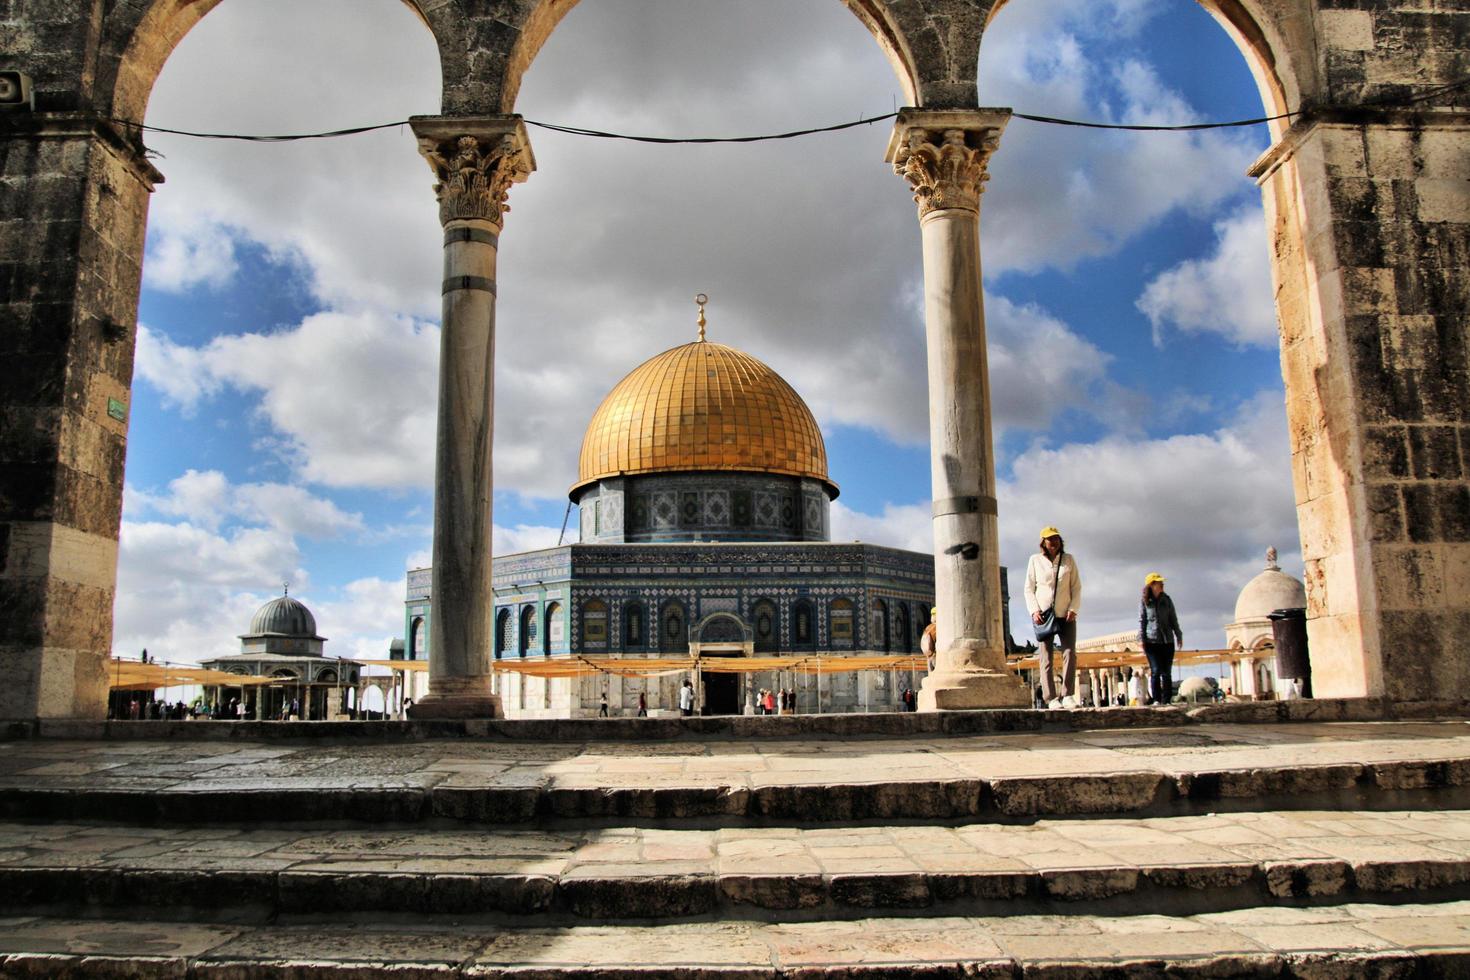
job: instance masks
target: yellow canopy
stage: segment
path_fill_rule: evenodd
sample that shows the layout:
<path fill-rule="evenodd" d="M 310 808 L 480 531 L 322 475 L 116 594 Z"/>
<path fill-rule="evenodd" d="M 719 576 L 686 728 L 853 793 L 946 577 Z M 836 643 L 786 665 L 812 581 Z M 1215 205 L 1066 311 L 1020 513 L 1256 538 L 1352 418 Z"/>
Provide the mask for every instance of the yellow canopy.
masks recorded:
<path fill-rule="evenodd" d="M 117 690 L 147 690 L 188 685 L 247 686 L 267 684 L 280 679 L 239 674 L 193 666 L 125 661 L 113 657 L 109 669 L 110 688 Z"/>
<path fill-rule="evenodd" d="M 1121 651 L 1087 651 L 1077 653 L 1077 669 L 1101 669 L 1126 666 L 1147 666 L 1147 660 L 1143 652 Z M 1214 650 L 1179 650 L 1175 652 L 1174 663 L 1178 665 L 1228 662 L 1248 658 L 1249 654 L 1244 651 L 1218 649 Z M 1008 666 L 1013 670 L 1037 668 L 1039 658 L 1033 654 L 1008 660 Z"/>

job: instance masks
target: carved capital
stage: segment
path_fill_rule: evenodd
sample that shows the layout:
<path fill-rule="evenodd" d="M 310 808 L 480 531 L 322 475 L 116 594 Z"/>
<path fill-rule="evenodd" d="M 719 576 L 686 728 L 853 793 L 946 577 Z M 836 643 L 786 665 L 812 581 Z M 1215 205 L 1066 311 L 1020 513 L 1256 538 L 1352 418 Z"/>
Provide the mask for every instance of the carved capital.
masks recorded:
<path fill-rule="evenodd" d="M 536 167 L 524 126 L 519 116 L 495 116 L 491 117 L 416 117 L 411 121 L 421 153 L 435 173 L 434 191 L 440 206 L 440 221 L 444 224 L 457 220 L 482 220 L 500 226 L 509 207 L 506 202 L 510 185 L 526 180 Z"/>
<path fill-rule="evenodd" d="M 980 196 L 988 179 L 988 161 L 997 148 L 1005 125 L 1009 118 L 1009 110 L 932 110 L 906 109 L 901 112 L 889 145 L 887 159 L 912 188 L 921 218 L 934 211 L 956 209 L 978 212 Z"/>

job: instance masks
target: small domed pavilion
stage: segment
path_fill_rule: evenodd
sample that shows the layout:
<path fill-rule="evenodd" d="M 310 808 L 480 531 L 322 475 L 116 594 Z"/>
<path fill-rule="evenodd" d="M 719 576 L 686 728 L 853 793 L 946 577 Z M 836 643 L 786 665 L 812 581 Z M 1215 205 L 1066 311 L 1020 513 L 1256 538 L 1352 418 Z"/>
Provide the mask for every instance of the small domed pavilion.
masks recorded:
<path fill-rule="evenodd" d="M 1238 657 L 1232 663 L 1232 690 L 1237 696 L 1262 700 L 1274 698 L 1278 689 L 1274 660 L 1275 650 L 1272 623 L 1268 615 L 1278 609 L 1306 608 L 1306 592 L 1303 582 L 1283 572 L 1277 562 L 1277 550 L 1272 547 L 1267 550 L 1265 569 L 1246 584 L 1238 596 L 1233 621 L 1225 628 L 1227 648 Z"/>
<path fill-rule="evenodd" d="M 252 617 L 248 633 L 240 635 L 241 653 L 202 661 L 201 666 L 240 675 L 271 678 L 269 684 L 213 687 L 207 692 L 218 716 L 229 717 L 231 704 L 238 702 L 244 706 L 241 718 L 274 719 L 290 715 L 303 720 L 329 720 L 347 717 L 348 692 L 358 687 L 359 667 L 354 663 L 324 657 L 325 637 L 319 636 L 314 615 L 305 604 L 289 596 L 288 590 L 261 606 Z"/>

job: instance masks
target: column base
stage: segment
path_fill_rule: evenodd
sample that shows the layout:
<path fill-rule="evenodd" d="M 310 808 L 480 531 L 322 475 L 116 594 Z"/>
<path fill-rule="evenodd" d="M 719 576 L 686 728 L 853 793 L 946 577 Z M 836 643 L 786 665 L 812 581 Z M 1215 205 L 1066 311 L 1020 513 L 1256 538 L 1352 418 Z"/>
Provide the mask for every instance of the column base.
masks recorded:
<path fill-rule="evenodd" d="M 1032 696 L 1024 681 L 1008 671 L 1000 672 L 985 670 L 941 670 L 929 674 L 921 683 L 917 703 L 918 711 L 963 710 L 994 708 L 1028 708 L 1033 706 Z"/>
<path fill-rule="evenodd" d="M 448 719 L 452 720 L 504 718 L 500 696 L 490 693 L 490 681 L 489 677 L 444 678 L 436 680 L 430 677 L 430 690 L 423 698 L 407 708 L 407 715 L 412 720 L 427 720 Z"/>

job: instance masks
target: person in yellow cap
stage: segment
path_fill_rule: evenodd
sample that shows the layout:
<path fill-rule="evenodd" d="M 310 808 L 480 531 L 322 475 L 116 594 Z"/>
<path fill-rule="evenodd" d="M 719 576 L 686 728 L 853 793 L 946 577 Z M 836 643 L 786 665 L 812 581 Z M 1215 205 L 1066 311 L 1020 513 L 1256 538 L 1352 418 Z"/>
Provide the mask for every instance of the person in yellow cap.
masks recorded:
<path fill-rule="evenodd" d="M 1076 623 L 1081 597 L 1081 582 L 1075 559 L 1065 551 L 1064 541 L 1056 527 L 1047 525 L 1040 532 L 1040 549 L 1028 562 L 1024 593 L 1039 646 L 1038 661 L 1041 676 L 1042 698 L 1048 707 L 1076 707 Z M 1062 694 L 1057 693 L 1053 664 L 1054 649 L 1060 649 L 1062 658 Z"/>
<path fill-rule="evenodd" d="M 1172 699 L 1172 671 L 1175 649 L 1183 645 L 1182 632 L 1172 599 L 1165 591 L 1165 579 L 1160 573 L 1154 572 L 1146 576 L 1141 596 L 1138 637 L 1143 647 L 1149 666 L 1149 696 L 1153 704 L 1169 704 Z"/>

